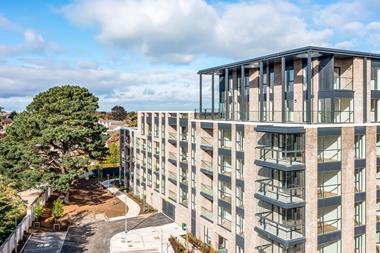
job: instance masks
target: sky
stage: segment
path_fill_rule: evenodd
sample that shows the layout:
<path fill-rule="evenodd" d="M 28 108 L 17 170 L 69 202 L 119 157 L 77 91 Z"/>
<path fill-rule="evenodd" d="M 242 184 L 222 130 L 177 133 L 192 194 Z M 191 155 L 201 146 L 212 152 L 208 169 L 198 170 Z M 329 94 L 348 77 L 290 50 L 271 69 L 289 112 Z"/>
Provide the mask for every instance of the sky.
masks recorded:
<path fill-rule="evenodd" d="M 380 0 L 331 1 L 325 0 L 264 0 L 256 1 L 224 0 L 73 0 L 0 0 L 0 105 L 8 111 L 21 111 L 40 92 L 57 85 L 72 84 L 83 86 L 99 97 L 100 110 L 109 110 L 115 105 L 122 105 L 128 110 L 193 110 L 197 107 L 199 81 L 196 72 L 201 69 L 289 49 L 311 45 L 380 53 Z M 204 95 L 210 94 L 209 81 L 206 77 Z"/>

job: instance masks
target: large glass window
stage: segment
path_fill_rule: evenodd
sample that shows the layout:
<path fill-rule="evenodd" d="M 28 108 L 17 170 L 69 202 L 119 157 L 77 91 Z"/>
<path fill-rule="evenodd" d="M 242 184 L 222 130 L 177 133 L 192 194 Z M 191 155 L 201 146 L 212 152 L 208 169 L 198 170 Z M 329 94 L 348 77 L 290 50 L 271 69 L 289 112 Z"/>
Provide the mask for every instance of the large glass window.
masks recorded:
<path fill-rule="evenodd" d="M 244 134 L 244 130 L 238 129 L 236 131 L 236 150 L 239 151 L 243 151 L 243 146 Z"/>
<path fill-rule="evenodd" d="M 365 238 L 365 234 L 361 234 L 363 235 L 357 236 L 355 238 L 355 253 L 366 253 L 365 240 L 366 240 Z"/>
<path fill-rule="evenodd" d="M 208 227 L 204 226 L 203 233 L 204 237 L 203 238 L 204 243 L 211 245 L 211 232 L 210 232 Z"/>
<path fill-rule="evenodd" d="M 237 207 L 241 207 L 242 209 L 243 205 L 243 199 L 244 195 L 243 197 L 244 193 L 243 188 L 239 186 L 236 186 L 236 205 Z"/>
<path fill-rule="evenodd" d="M 231 229 L 232 216 L 230 211 L 227 209 L 221 206 L 218 206 L 218 224 L 228 229 Z"/>
<path fill-rule="evenodd" d="M 243 225 L 244 221 L 244 218 L 238 214 L 236 216 L 236 233 L 239 235 L 243 236 L 244 229 Z"/>
<path fill-rule="evenodd" d="M 355 191 L 358 192 L 364 192 L 365 190 L 365 183 L 366 179 L 365 174 L 365 168 L 356 168 L 355 171 Z"/>
<path fill-rule="evenodd" d="M 243 179 L 244 165 L 244 161 L 241 159 L 236 159 L 236 178 L 239 179 Z"/>
<path fill-rule="evenodd" d="M 365 159 L 365 135 L 355 135 L 355 158 L 358 159 Z"/>
<path fill-rule="evenodd" d="M 357 226 L 364 225 L 365 223 L 365 201 L 361 202 L 359 202 L 355 203 L 355 226 Z"/>
<path fill-rule="evenodd" d="M 380 99 L 371 99 L 371 121 L 374 122 L 379 122 L 380 120 Z"/>

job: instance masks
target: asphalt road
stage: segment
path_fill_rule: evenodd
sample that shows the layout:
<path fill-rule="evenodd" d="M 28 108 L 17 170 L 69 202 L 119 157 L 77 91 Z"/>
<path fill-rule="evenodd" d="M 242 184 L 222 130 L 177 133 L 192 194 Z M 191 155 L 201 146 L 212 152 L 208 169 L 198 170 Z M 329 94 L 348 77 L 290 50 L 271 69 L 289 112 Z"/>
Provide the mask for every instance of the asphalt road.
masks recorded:
<path fill-rule="evenodd" d="M 78 226 L 70 227 L 62 248 L 62 253 L 80 253 L 84 252 L 95 253 L 108 253 L 110 250 L 110 240 L 113 235 L 124 231 L 125 224 L 123 219 L 119 221 L 109 222 L 104 222 L 104 221 Z M 141 216 L 128 219 L 128 230 L 130 230 L 147 227 L 164 225 L 173 222 L 171 219 L 161 213 L 157 213 L 149 216 Z"/>

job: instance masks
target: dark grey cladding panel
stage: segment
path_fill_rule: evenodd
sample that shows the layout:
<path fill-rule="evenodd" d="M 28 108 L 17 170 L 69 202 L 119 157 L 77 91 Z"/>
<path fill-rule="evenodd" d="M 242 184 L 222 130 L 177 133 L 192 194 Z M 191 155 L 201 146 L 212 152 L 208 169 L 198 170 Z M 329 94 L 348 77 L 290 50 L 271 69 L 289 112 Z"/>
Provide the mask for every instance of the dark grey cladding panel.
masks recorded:
<path fill-rule="evenodd" d="M 318 170 L 321 171 L 338 170 L 342 169 L 341 168 L 341 163 L 340 161 L 338 162 L 321 163 L 318 164 Z"/>
<path fill-rule="evenodd" d="M 242 151 L 236 151 L 236 158 L 239 159 L 244 160 L 244 152 Z"/>
<path fill-rule="evenodd" d="M 187 185 L 182 183 L 183 182 L 180 182 L 180 186 L 183 191 L 184 189 L 184 192 L 188 192 L 188 186 Z"/>
<path fill-rule="evenodd" d="M 196 166 L 192 165 L 192 173 L 196 173 Z"/>
<path fill-rule="evenodd" d="M 186 126 L 187 128 L 188 124 L 188 119 L 186 118 L 180 118 L 179 122 L 180 120 L 179 124 L 180 123 L 181 126 Z"/>
<path fill-rule="evenodd" d="M 376 227 L 376 231 L 379 232 L 380 232 L 380 222 L 377 222 Z"/>
<path fill-rule="evenodd" d="M 338 97 L 339 98 L 353 98 L 354 96 L 354 91 L 350 90 L 337 90 L 333 91 L 319 91 L 318 93 L 318 97 L 319 99 L 326 98 Z"/>
<path fill-rule="evenodd" d="M 366 160 L 364 159 L 356 159 L 355 162 L 355 168 L 365 168 L 366 166 Z"/>
<path fill-rule="evenodd" d="M 232 177 L 228 176 L 222 174 L 218 174 L 218 180 L 226 182 L 231 183 L 231 178 Z"/>
<path fill-rule="evenodd" d="M 290 133 L 288 134 L 295 133 L 304 133 L 305 131 L 304 127 L 300 127 L 282 126 L 264 125 L 260 125 L 255 128 L 255 129 L 257 132 L 276 133 Z"/>
<path fill-rule="evenodd" d="M 306 167 L 302 164 L 298 165 L 284 165 L 271 162 L 259 160 L 255 160 L 254 163 L 259 166 L 263 167 L 270 168 L 277 170 L 284 171 L 293 171 L 304 170 L 305 168 Z"/>
<path fill-rule="evenodd" d="M 180 144 L 180 146 L 185 149 L 186 149 L 186 153 L 187 152 L 188 146 L 188 142 L 186 141 L 182 141 L 181 139 Z"/>
<path fill-rule="evenodd" d="M 331 54 L 329 55 L 323 56 L 319 58 L 320 62 L 318 66 L 319 74 L 319 90 L 332 90 L 334 81 L 333 78 L 334 62 L 334 58 Z"/>
<path fill-rule="evenodd" d="M 341 135 L 341 128 L 331 127 L 328 127 L 324 128 L 318 128 L 318 136 L 326 136 L 337 135 Z"/>
<path fill-rule="evenodd" d="M 201 128 L 208 129 L 213 129 L 213 123 L 211 122 L 201 122 Z M 194 121 L 193 123 L 195 123 Z"/>
<path fill-rule="evenodd" d="M 168 120 L 168 124 L 172 126 L 178 125 L 177 124 L 177 118 L 173 117 L 169 117 Z"/>
<path fill-rule="evenodd" d="M 227 156 L 231 156 L 231 150 L 229 149 L 219 148 L 219 154 L 222 155 Z"/>
<path fill-rule="evenodd" d="M 361 226 L 356 226 L 354 229 L 355 236 L 359 236 L 360 235 L 365 234 L 366 230 L 366 226 L 364 225 L 359 225 Z"/>
<path fill-rule="evenodd" d="M 355 193 L 355 203 L 357 203 L 365 201 L 366 197 L 366 192 L 357 192 L 359 193 Z"/>
<path fill-rule="evenodd" d="M 237 234 L 236 237 L 236 246 L 237 244 L 240 248 L 244 249 L 244 237 L 241 236 Z"/>
<path fill-rule="evenodd" d="M 231 128 L 231 124 L 227 123 L 219 123 L 218 126 L 219 129 L 230 129 Z"/>
<path fill-rule="evenodd" d="M 318 208 L 321 208 L 331 206 L 340 205 L 341 203 L 341 196 L 338 196 L 329 198 L 322 199 L 318 199 Z"/>
<path fill-rule="evenodd" d="M 236 129 L 239 130 L 244 131 L 244 125 L 242 124 L 236 124 Z"/>
<path fill-rule="evenodd" d="M 380 98 L 380 90 L 371 90 L 371 98 L 377 99 Z"/>
<path fill-rule="evenodd" d="M 356 127 L 355 128 L 355 135 L 364 135 L 366 132 L 366 127 L 364 126 L 358 126 Z"/>
<path fill-rule="evenodd" d="M 243 191 L 244 189 L 244 181 L 240 179 L 236 179 L 236 184 L 237 186 L 242 187 Z"/>
<path fill-rule="evenodd" d="M 193 195 L 196 195 L 196 188 L 191 188 L 191 191 Z"/>
<path fill-rule="evenodd" d="M 218 204 L 219 206 L 224 208 L 228 210 L 230 213 L 232 208 L 231 205 L 231 204 L 220 199 L 218 199 Z"/>
<path fill-rule="evenodd" d="M 236 207 L 236 213 L 240 216 L 244 218 L 245 212 L 244 214 L 244 209 L 239 207 Z"/>
<path fill-rule="evenodd" d="M 335 231 L 337 232 L 327 233 L 329 234 L 319 235 L 318 238 L 318 244 L 323 244 L 325 243 L 337 241 L 341 239 L 341 231 Z"/>
<path fill-rule="evenodd" d="M 193 150 L 196 150 L 196 144 L 194 143 L 192 143 L 191 146 Z"/>
<path fill-rule="evenodd" d="M 154 120 L 155 124 L 159 124 L 159 117 L 154 117 Z"/>
<path fill-rule="evenodd" d="M 191 125 L 192 127 L 196 127 L 196 122 L 191 122 Z"/>

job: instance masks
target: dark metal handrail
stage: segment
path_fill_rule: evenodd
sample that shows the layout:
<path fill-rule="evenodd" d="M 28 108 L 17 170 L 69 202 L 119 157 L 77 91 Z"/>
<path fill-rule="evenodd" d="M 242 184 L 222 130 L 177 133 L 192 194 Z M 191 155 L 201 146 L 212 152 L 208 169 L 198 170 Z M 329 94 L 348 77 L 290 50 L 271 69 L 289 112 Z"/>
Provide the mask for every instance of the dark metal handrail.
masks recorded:
<path fill-rule="evenodd" d="M 304 150 L 289 150 L 277 149 L 276 147 L 268 146 L 259 146 L 256 148 L 260 150 L 260 159 L 265 161 L 269 159 L 273 159 L 275 160 L 277 164 L 281 161 L 285 161 L 291 164 L 292 166 L 294 162 L 300 163 L 304 163 Z"/>
<path fill-rule="evenodd" d="M 272 183 L 265 182 L 269 180 L 267 179 L 263 179 L 255 181 L 259 184 L 258 192 L 262 192 L 266 196 L 268 192 L 273 193 L 274 193 L 276 201 L 277 200 L 279 200 L 281 196 L 287 198 L 289 198 L 290 202 L 293 202 L 294 198 L 299 198 L 304 199 L 304 187 L 300 186 L 294 187 L 283 187 L 275 185 Z"/>

